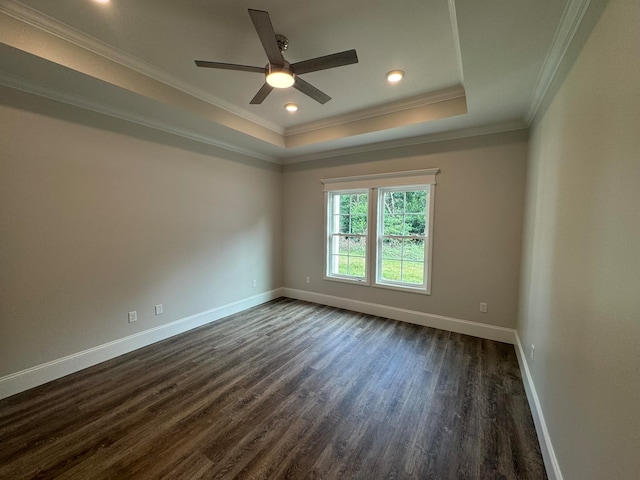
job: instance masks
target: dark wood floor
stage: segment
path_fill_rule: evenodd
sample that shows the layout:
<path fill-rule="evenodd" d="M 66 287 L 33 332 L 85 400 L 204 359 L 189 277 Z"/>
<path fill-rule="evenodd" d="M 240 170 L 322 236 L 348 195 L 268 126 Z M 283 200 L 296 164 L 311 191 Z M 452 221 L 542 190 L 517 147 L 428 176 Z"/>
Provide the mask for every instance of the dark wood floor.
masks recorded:
<path fill-rule="evenodd" d="M 0 479 L 50 478 L 65 479 L 425 479 L 542 479 L 546 477 L 513 346 L 289 299 L 281 299 L 0 401 Z"/>

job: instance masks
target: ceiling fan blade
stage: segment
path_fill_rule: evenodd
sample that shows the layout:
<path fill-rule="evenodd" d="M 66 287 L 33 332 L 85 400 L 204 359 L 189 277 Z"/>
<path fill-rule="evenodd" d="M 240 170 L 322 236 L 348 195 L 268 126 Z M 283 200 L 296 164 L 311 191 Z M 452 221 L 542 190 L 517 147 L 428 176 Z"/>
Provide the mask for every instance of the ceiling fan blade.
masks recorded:
<path fill-rule="evenodd" d="M 275 87 L 273 87 L 267 83 L 264 83 L 264 84 L 256 94 L 250 102 L 250 104 L 261 104 L 268 95 L 273 89 Z"/>
<path fill-rule="evenodd" d="M 358 58 L 355 49 L 350 50 L 325 56 L 315 58 L 295 63 L 290 65 L 291 69 L 298 75 L 342 66 L 351 64 L 358 63 Z"/>
<path fill-rule="evenodd" d="M 320 103 L 324 104 L 332 98 L 326 94 L 307 82 L 296 76 L 293 87 L 315 100 Z"/>
<path fill-rule="evenodd" d="M 270 64 L 277 66 L 284 66 L 284 60 L 277 42 L 275 33 L 268 12 L 258 10 L 250 9 L 248 10 L 255 28 L 265 51 Z"/>
<path fill-rule="evenodd" d="M 244 71 L 260 73 L 264 74 L 266 69 L 263 67 L 258 67 L 233 64 L 217 62 L 204 61 L 200 60 L 195 60 L 195 64 L 199 67 L 219 69 L 223 69 L 240 71 Z"/>

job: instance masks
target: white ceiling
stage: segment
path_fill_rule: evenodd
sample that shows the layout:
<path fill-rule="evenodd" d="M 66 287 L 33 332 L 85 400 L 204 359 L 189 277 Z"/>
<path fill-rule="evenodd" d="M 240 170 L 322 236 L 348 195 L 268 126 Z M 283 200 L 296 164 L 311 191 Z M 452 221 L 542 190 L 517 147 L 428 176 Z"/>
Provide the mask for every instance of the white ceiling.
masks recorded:
<path fill-rule="evenodd" d="M 413 143 L 454 136 L 522 128 L 527 126 L 579 21 L 584 0 L 399 0 L 392 2 L 380 0 L 250 0 L 113 0 L 105 6 L 90 0 L 0 0 L 0 83 L 278 163 L 301 161 L 348 151 L 359 151 L 402 143 Z M 290 44 L 285 56 L 291 63 L 355 48 L 358 52 L 358 64 L 306 74 L 303 78 L 333 98 L 323 106 L 294 89 L 274 90 L 260 106 L 248 104 L 265 80 L 257 73 L 195 68 L 194 59 L 260 66 L 266 65 L 266 57 L 246 9 L 250 8 L 269 11 L 275 32 L 288 36 Z M 407 77 L 397 85 L 387 84 L 384 73 L 394 69 L 404 69 Z M 286 112 L 282 106 L 289 101 L 301 105 L 296 115 Z"/>

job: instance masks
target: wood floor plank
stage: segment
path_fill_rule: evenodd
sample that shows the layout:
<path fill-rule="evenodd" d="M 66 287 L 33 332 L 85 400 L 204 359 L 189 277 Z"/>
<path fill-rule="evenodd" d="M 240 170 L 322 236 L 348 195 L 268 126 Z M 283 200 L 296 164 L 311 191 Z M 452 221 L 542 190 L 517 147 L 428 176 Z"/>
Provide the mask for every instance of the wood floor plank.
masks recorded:
<path fill-rule="evenodd" d="M 282 298 L 0 401 L 0 478 L 5 479 L 209 479 L 512 479 L 546 479 L 544 468 L 513 346 L 291 299 Z"/>

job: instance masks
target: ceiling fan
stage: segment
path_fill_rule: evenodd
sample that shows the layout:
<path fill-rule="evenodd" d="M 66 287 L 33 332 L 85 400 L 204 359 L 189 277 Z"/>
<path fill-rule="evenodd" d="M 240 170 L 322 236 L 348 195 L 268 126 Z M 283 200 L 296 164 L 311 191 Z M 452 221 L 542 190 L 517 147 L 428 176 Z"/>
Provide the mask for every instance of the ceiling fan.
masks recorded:
<path fill-rule="evenodd" d="M 332 98 L 298 76 L 302 74 L 358 63 L 357 55 L 355 49 L 298 62 L 291 64 L 285 60 L 282 54 L 288 47 L 288 41 L 285 36 L 275 34 L 268 12 L 250 9 L 248 11 L 267 56 L 269 63 L 264 67 L 258 67 L 225 63 L 196 60 L 195 64 L 199 67 L 223 69 L 261 73 L 265 75 L 265 82 L 249 104 L 261 104 L 273 88 L 282 88 L 293 87 L 322 104 L 327 102 Z"/>

